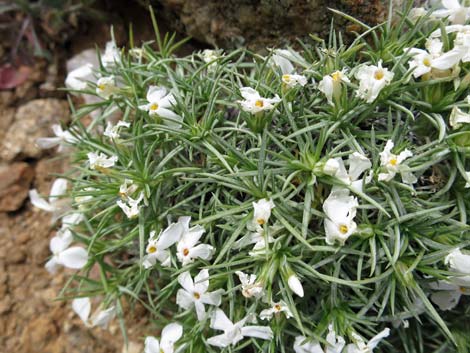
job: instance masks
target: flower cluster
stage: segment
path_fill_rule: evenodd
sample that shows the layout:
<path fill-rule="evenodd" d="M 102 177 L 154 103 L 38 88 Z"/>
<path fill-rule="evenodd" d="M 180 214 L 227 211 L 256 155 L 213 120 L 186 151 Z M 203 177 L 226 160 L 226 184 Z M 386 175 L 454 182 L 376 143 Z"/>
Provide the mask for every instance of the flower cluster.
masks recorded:
<path fill-rule="evenodd" d="M 470 185 L 470 123 L 468 33 L 468 8 L 456 1 L 442 1 L 444 9 L 406 12 L 402 18 L 365 31 L 349 46 L 332 36 L 329 44 L 303 43 L 301 53 L 290 48 L 273 50 L 265 57 L 243 50 L 227 53 L 210 49 L 181 59 L 171 54 L 178 45 L 169 37 L 159 41 L 159 52 L 147 45 L 125 52 L 110 44 L 102 58 L 102 65 L 89 64 L 68 76 L 67 85 L 76 92 L 96 99 L 77 112 L 70 130 L 53 127 L 56 137 L 41 139 L 39 146 L 74 150 L 75 167 L 67 176 L 74 182 L 68 190 L 65 179 L 56 180 L 47 201 L 31 190 L 32 204 L 53 214 L 53 220 L 62 219 L 62 226 L 50 244 L 53 255 L 46 266 L 52 273 L 60 265 L 82 272 L 64 292 L 74 298 L 73 308 L 87 326 L 106 326 L 119 312 L 121 299 L 143 303 L 150 317 L 158 319 L 161 336 L 145 338 L 146 353 L 199 352 L 249 348 L 259 352 L 332 353 L 356 353 L 445 350 L 454 343 L 465 347 L 460 316 L 469 316 L 458 309 L 470 292 L 468 213 L 470 202 L 465 196 Z M 91 278 L 98 268 L 101 280 Z M 99 306 L 91 315 L 91 302 Z M 74 239 L 85 247 L 71 246 Z M 93 119 L 80 119 L 88 113 Z"/>

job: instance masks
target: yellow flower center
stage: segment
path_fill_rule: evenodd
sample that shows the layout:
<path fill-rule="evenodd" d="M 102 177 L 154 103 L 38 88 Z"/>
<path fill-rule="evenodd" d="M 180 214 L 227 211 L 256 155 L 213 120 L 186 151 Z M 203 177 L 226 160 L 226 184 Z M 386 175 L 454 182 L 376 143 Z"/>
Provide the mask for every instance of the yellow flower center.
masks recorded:
<path fill-rule="evenodd" d="M 331 76 L 335 82 L 339 82 L 341 79 L 341 72 L 339 71 L 337 71 L 333 73 L 332 72 Z"/>
<path fill-rule="evenodd" d="M 96 87 L 98 87 L 98 89 L 102 91 L 105 90 L 106 86 L 105 84 L 100 84 Z"/>
<path fill-rule="evenodd" d="M 154 111 L 158 109 L 159 108 L 158 104 L 154 103 L 152 104 L 151 104 L 149 109 L 152 111 Z"/>
<path fill-rule="evenodd" d="M 281 311 L 281 305 L 277 304 L 276 305 L 275 303 L 274 308 L 276 311 Z"/>
<path fill-rule="evenodd" d="M 196 300 L 199 300 L 200 298 L 200 294 L 198 292 L 194 292 L 193 295 Z"/>
<path fill-rule="evenodd" d="M 183 254 L 184 256 L 188 256 L 189 252 L 189 249 L 188 248 L 184 248 L 183 250 Z"/>
<path fill-rule="evenodd" d="M 255 106 L 262 108 L 264 106 L 264 102 L 262 100 L 258 100 L 255 102 Z"/>
<path fill-rule="evenodd" d="M 398 162 L 396 158 L 392 158 L 393 159 L 390 159 L 389 163 L 391 164 L 389 165 L 396 166 Z"/>
<path fill-rule="evenodd" d="M 257 218 L 257 223 L 260 225 L 264 225 L 265 224 L 265 220 L 261 218 L 259 218 L 258 220 Z"/>
<path fill-rule="evenodd" d="M 155 253 L 157 250 L 156 246 L 150 246 L 148 249 L 148 253 Z"/>
<path fill-rule="evenodd" d="M 286 74 L 282 76 L 282 80 L 286 82 L 289 82 L 291 78 L 291 76 L 287 74 Z"/>
<path fill-rule="evenodd" d="M 423 61 L 423 63 L 426 67 L 430 67 L 431 65 L 431 60 L 429 58 L 425 58 Z"/>
<path fill-rule="evenodd" d="M 380 80 L 384 78 L 384 74 L 383 70 L 376 70 L 374 74 L 374 78 L 377 80 Z"/>
<path fill-rule="evenodd" d="M 160 348 L 160 353 L 165 353 L 163 349 L 164 348 Z"/>
<path fill-rule="evenodd" d="M 346 234 L 348 231 L 348 226 L 346 225 L 341 225 L 339 226 L 339 230 L 342 234 Z"/>

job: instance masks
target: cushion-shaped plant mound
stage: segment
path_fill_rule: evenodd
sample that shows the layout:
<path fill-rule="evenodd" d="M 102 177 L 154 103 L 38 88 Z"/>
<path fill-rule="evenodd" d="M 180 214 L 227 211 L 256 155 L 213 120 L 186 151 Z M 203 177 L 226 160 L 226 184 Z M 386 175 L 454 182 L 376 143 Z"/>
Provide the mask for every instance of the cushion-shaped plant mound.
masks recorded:
<path fill-rule="evenodd" d="M 82 298 L 74 300 L 74 309 L 89 326 L 104 326 L 116 315 L 123 321 L 122 300 L 140 302 L 163 334 L 146 339 L 146 352 L 210 352 L 243 350 L 265 352 L 371 352 L 380 342 L 380 351 L 439 352 L 468 348 L 468 314 L 460 295 L 470 292 L 468 207 L 470 123 L 468 47 L 465 40 L 469 32 L 467 26 L 450 26 L 427 11 L 418 19 L 410 19 L 407 10 L 400 20 L 365 30 L 351 45 L 342 44 L 341 36 L 332 34 L 328 42 L 301 43 L 302 50 L 274 50 L 266 57 L 242 49 L 231 52 L 207 51 L 180 58 L 172 54 L 179 44 L 167 37 L 142 46 L 125 51 L 110 45 L 99 66 L 75 77 L 83 94 L 100 98 L 74 111 L 75 121 L 67 132 L 61 131 L 54 143 L 67 147 L 74 157 L 76 167 L 63 177 L 69 180 L 71 207 L 65 202 L 63 178 L 48 202 L 31 193 L 36 206 L 66 215 L 53 242 L 54 265 L 80 269 L 62 295 Z M 99 298 L 101 307 L 90 317 L 90 298 Z M 73 238 L 82 248 L 70 246 Z"/>

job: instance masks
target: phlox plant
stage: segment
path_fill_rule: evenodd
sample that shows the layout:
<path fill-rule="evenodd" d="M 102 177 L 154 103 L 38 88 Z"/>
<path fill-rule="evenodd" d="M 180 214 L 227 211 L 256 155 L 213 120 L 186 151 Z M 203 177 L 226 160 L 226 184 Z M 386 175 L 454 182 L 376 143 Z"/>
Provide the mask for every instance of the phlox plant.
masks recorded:
<path fill-rule="evenodd" d="M 76 270 L 60 297 L 74 300 L 73 308 L 88 326 L 105 326 L 116 317 L 125 333 L 123 302 L 142 305 L 155 328 L 155 335 L 145 338 L 145 352 L 286 352 L 307 353 L 330 352 L 466 352 L 470 349 L 468 300 L 464 296 L 470 293 L 469 210 L 470 163 L 469 26 L 465 25 L 470 10 L 457 2 L 445 1 L 445 10 L 411 9 L 411 1 L 402 9 L 389 9 L 396 17 L 372 28 L 340 12 L 363 29 L 349 45 L 333 29 L 327 42 L 312 36 L 311 41 L 297 43 L 299 49 L 273 49 L 265 56 L 243 49 L 231 51 L 208 50 L 181 58 L 173 54 L 182 43 L 170 36 L 160 37 L 155 19 L 156 40 L 125 51 L 110 43 L 96 68 L 89 65 L 68 78 L 70 93 L 95 97 L 94 101 L 73 109 L 73 123 L 46 145 L 59 145 L 73 160 L 73 168 L 62 176 L 60 195 L 52 195 L 48 203 L 35 192 L 31 193 L 36 206 L 65 216 L 55 242 L 55 267 L 62 265 Z M 91 305 L 98 308 L 90 319 Z"/>

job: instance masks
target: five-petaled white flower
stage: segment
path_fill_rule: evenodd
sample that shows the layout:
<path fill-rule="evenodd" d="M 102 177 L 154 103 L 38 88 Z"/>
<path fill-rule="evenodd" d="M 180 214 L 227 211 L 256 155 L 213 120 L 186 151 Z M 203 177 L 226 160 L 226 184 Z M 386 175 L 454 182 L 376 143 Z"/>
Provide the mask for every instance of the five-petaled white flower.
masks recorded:
<path fill-rule="evenodd" d="M 197 258 L 205 260 L 210 260 L 213 254 L 214 249 L 211 245 L 205 244 L 198 244 L 200 239 L 205 231 L 203 227 L 199 225 L 189 228 L 191 217 L 181 217 L 177 220 L 183 227 L 184 230 L 181 238 L 178 242 L 177 247 L 177 259 L 181 262 L 183 266 L 193 262 Z"/>
<path fill-rule="evenodd" d="M 150 86 L 147 92 L 146 98 L 148 102 L 147 104 L 141 105 L 140 104 L 139 109 L 143 110 L 148 112 L 150 116 L 158 116 L 162 118 L 165 125 L 174 128 L 180 128 L 183 118 L 172 110 L 176 104 L 176 101 L 172 93 L 169 93 L 165 87 L 154 86 Z"/>
<path fill-rule="evenodd" d="M 288 285 L 291 290 L 298 296 L 302 298 L 304 295 L 304 290 L 302 284 L 297 276 L 298 275 L 296 275 L 292 273 L 288 278 Z"/>
<path fill-rule="evenodd" d="M 355 76 L 359 81 L 359 86 L 357 94 L 360 98 L 365 99 L 367 103 L 372 103 L 376 99 L 383 88 L 390 84 L 395 74 L 391 72 L 386 68 L 382 68 L 382 61 L 379 61 L 377 66 L 373 65 L 362 65 L 359 69 L 355 74 Z"/>
<path fill-rule="evenodd" d="M 464 112 L 459 108 L 456 106 L 454 106 L 449 117 L 449 125 L 454 129 L 459 129 L 464 124 L 470 124 L 470 114 Z"/>
<path fill-rule="evenodd" d="M 344 70 L 340 71 L 336 71 L 329 75 L 324 76 L 322 80 L 319 82 L 318 89 L 323 93 L 324 93 L 329 103 L 329 104 L 333 105 L 334 103 L 333 99 L 339 100 L 341 94 L 342 88 L 342 83 L 350 83 L 349 79 L 346 75 Z"/>
<path fill-rule="evenodd" d="M 66 78 L 65 83 L 66 87 L 73 90 L 85 90 L 88 86 L 88 82 L 93 80 L 93 65 L 89 63 L 77 68 L 69 72 Z"/>
<path fill-rule="evenodd" d="M 247 298 L 255 297 L 259 299 L 264 293 L 264 289 L 262 283 L 256 280 L 257 276 L 254 274 L 249 275 L 241 271 L 236 271 L 235 274 L 237 274 L 241 283 L 242 287 L 242 295 Z"/>
<path fill-rule="evenodd" d="M 104 130 L 103 135 L 108 137 L 111 139 L 116 140 L 120 138 L 119 130 L 124 127 L 125 128 L 129 128 L 131 123 L 123 121 L 118 121 L 116 125 L 114 125 L 110 122 L 108 120 L 107 125 L 105 131 Z"/>
<path fill-rule="evenodd" d="M 456 24 L 464 24 L 470 16 L 470 8 L 464 6 L 460 4 L 459 0 L 440 0 L 444 8 L 436 10 L 432 14 L 433 17 L 442 18 L 448 18 L 451 23 Z"/>
<path fill-rule="evenodd" d="M 360 179 L 360 177 L 366 170 L 370 169 L 372 165 L 370 161 L 367 157 L 362 154 L 357 152 L 353 152 L 348 158 L 349 167 L 347 171 L 344 162 L 342 158 L 337 158 L 328 160 L 325 164 L 324 172 L 335 177 L 339 179 L 346 184 L 350 186 L 354 190 L 362 192 L 363 182 L 364 184 L 363 178 Z M 333 191 L 339 188 L 338 186 L 333 187 Z M 368 182 L 367 177 L 365 182 Z"/>
<path fill-rule="evenodd" d="M 259 316 L 261 320 L 271 320 L 273 316 L 274 315 L 278 316 L 281 312 L 284 313 L 285 317 L 288 319 L 292 317 L 293 315 L 291 311 L 285 302 L 281 300 L 281 301 L 273 303 L 271 307 L 269 309 L 265 309 L 260 312 Z"/>
<path fill-rule="evenodd" d="M 345 345 L 345 340 L 341 337 L 336 335 L 336 334 L 331 323 L 328 327 L 329 332 L 326 338 L 327 344 L 323 350 L 318 341 L 307 341 L 307 338 L 304 336 L 296 336 L 294 344 L 294 349 L 295 353 L 341 353 Z"/>
<path fill-rule="evenodd" d="M 182 337 L 183 333 L 183 328 L 181 324 L 177 323 L 172 323 L 165 326 L 162 331 L 160 341 L 154 337 L 150 336 L 146 337 L 145 344 L 145 349 L 144 353 L 174 353 L 175 351 L 174 344 Z"/>
<path fill-rule="evenodd" d="M 74 299 L 72 303 L 72 307 L 74 311 L 81 319 L 87 327 L 96 327 L 107 328 L 110 321 L 114 318 L 116 314 L 116 309 L 114 305 L 104 310 L 102 310 L 99 306 L 90 318 L 91 306 L 91 300 L 87 297 Z"/>
<path fill-rule="evenodd" d="M 431 300 L 438 305 L 441 310 L 452 310 L 458 303 L 462 295 L 470 295 L 470 255 L 463 254 L 460 249 L 455 249 L 445 258 L 445 262 L 449 267 L 450 271 L 455 272 L 458 276 L 452 276 L 447 279 L 449 280 L 441 280 L 434 284 L 431 284 L 431 288 L 437 291 L 431 295 Z"/>
<path fill-rule="evenodd" d="M 263 225 L 268 222 L 269 219 L 271 215 L 271 211 L 275 206 L 274 202 L 270 199 L 262 199 L 260 200 L 252 203 L 254 209 L 253 224 L 262 226 Z"/>
<path fill-rule="evenodd" d="M 88 253 L 84 248 L 78 247 L 69 247 L 73 241 L 73 237 L 70 229 L 66 227 L 62 227 L 50 241 L 50 249 L 53 255 L 51 259 L 46 263 L 45 267 L 50 274 L 55 274 L 60 266 L 72 269 L 80 269 L 84 267 L 88 260 Z"/>
<path fill-rule="evenodd" d="M 225 314 L 222 310 L 217 308 L 213 313 L 211 319 L 210 327 L 214 329 L 224 331 L 223 334 L 212 337 L 207 340 L 207 343 L 211 345 L 224 348 L 230 345 L 235 345 L 245 337 L 252 337 L 267 340 L 273 340 L 273 333 L 270 327 L 262 326 L 253 326 L 255 325 L 245 326 L 245 325 L 250 318 L 248 316 L 237 322 L 233 323 Z"/>
<path fill-rule="evenodd" d="M 115 78 L 112 76 L 109 76 L 105 77 L 100 77 L 96 83 L 96 93 L 100 96 L 105 99 L 109 99 L 111 96 L 117 92 L 117 87 L 115 83 Z"/>
<path fill-rule="evenodd" d="M 52 137 L 38 138 L 36 141 L 37 146 L 42 149 L 46 149 L 54 147 L 59 146 L 57 151 L 59 152 L 63 151 L 63 149 L 69 145 L 75 144 L 78 140 L 71 132 L 67 130 L 63 130 L 59 124 L 52 124 L 52 130 L 56 137 Z"/>
<path fill-rule="evenodd" d="M 214 70 L 217 66 L 217 59 L 221 56 L 220 52 L 210 49 L 206 49 L 202 51 L 201 55 L 202 59 L 205 63 L 209 64 L 208 69 L 210 70 Z"/>
<path fill-rule="evenodd" d="M 373 353 L 373 351 L 382 339 L 388 337 L 390 333 L 390 328 L 385 328 L 385 329 L 365 343 L 364 339 L 356 333 L 351 333 L 352 337 L 355 342 L 347 345 L 346 350 L 347 353 Z"/>
<path fill-rule="evenodd" d="M 195 308 L 198 320 L 201 321 L 205 319 L 206 315 L 204 304 L 218 306 L 221 304 L 221 296 L 224 291 L 221 289 L 211 292 L 207 292 L 209 285 L 209 273 L 207 269 L 202 269 L 194 279 L 194 282 L 188 271 L 181 273 L 178 277 L 178 281 L 183 288 L 178 290 L 176 299 L 176 303 L 183 309 L 188 309 L 194 306 Z"/>
<path fill-rule="evenodd" d="M 138 198 L 134 199 L 129 196 L 127 196 L 126 201 L 119 200 L 115 203 L 119 206 L 129 219 L 133 219 L 137 217 L 139 215 L 141 206 L 140 204 L 144 197 L 143 193 L 141 191 Z"/>
<path fill-rule="evenodd" d="M 178 222 L 179 223 L 172 223 L 163 231 L 156 237 L 155 235 L 155 231 L 152 231 L 147 245 L 146 250 L 147 255 L 144 257 L 142 265 L 147 269 L 155 265 L 155 264 L 158 259 L 162 266 L 170 266 L 171 262 L 170 251 L 167 249 L 174 244 L 179 241 L 184 231 L 184 228 L 182 224 Z"/>
<path fill-rule="evenodd" d="M 277 95 L 273 98 L 267 98 L 261 97 L 259 93 L 255 89 L 248 87 L 240 87 L 240 93 L 244 99 L 244 100 L 238 102 L 241 106 L 242 110 L 254 114 L 274 109 L 275 105 L 281 101 L 281 100 Z"/>
<path fill-rule="evenodd" d="M 354 218 L 356 215 L 358 204 L 357 198 L 349 195 L 349 191 L 346 189 L 339 189 L 331 193 L 324 202 L 323 207 L 326 217 L 324 220 L 324 224 L 326 236 L 325 242 L 329 245 L 333 245 L 337 240 L 342 246 L 350 236 L 356 232 L 357 228 Z"/>
<path fill-rule="evenodd" d="M 426 50 L 416 48 L 406 49 L 412 58 L 409 62 L 410 69 L 412 69 L 414 77 L 417 78 L 429 73 L 433 70 L 446 70 L 450 69 L 459 63 L 462 55 L 457 51 L 450 51 L 446 53 L 442 53 L 443 43 L 438 39 L 429 38 L 426 43 Z"/>
<path fill-rule="evenodd" d="M 409 170 L 409 166 L 402 164 L 405 160 L 413 155 L 413 153 L 407 149 L 406 149 L 397 155 L 392 153 L 391 150 L 393 149 L 394 145 L 393 141 L 388 140 L 384 149 L 380 154 L 381 166 L 384 167 L 386 172 L 379 173 L 378 178 L 379 181 L 389 181 L 393 179 L 397 173 L 400 173 L 402 178 L 403 182 L 407 184 L 411 184 L 416 183 L 417 179 Z"/>
<path fill-rule="evenodd" d="M 67 200 L 60 198 L 66 193 L 67 185 L 67 180 L 63 178 L 58 178 L 52 184 L 50 192 L 48 201 L 39 196 L 38 192 L 35 188 L 29 191 L 29 195 L 31 203 L 36 207 L 47 212 L 51 212 L 53 215 L 53 222 L 58 219 L 61 213 L 67 208 L 66 204 Z"/>
<path fill-rule="evenodd" d="M 89 162 L 90 169 L 94 169 L 96 170 L 103 171 L 106 169 L 113 167 L 118 160 L 118 157 L 113 155 L 114 156 L 109 157 L 103 153 L 102 152 L 98 153 L 93 152 L 89 152 L 87 155 Z"/>
<path fill-rule="evenodd" d="M 251 256 L 263 254 L 263 252 L 266 248 L 266 242 L 271 243 L 275 241 L 275 238 L 271 235 L 279 229 L 273 227 L 269 227 L 268 234 L 270 235 L 266 236 L 263 226 L 262 228 L 259 224 L 252 224 L 248 223 L 247 227 L 250 232 L 234 243 L 233 249 L 239 249 L 249 245 L 254 244 L 253 250 L 249 253 Z"/>

